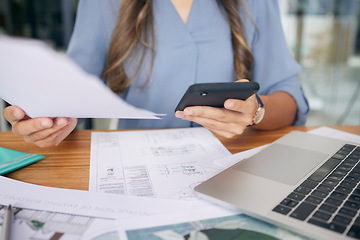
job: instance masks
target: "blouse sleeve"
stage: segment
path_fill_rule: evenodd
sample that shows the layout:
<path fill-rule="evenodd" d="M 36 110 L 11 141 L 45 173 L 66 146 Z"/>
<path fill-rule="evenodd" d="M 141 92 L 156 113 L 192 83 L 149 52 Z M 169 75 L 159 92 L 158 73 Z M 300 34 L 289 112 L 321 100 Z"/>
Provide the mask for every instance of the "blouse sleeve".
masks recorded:
<path fill-rule="evenodd" d="M 74 29 L 67 52 L 67 55 L 88 73 L 101 77 L 105 62 L 109 43 L 111 38 L 112 32 L 115 25 L 118 11 L 119 1 L 109 1 L 87 0 L 80 0 L 78 6 L 76 19 Z"/>
<path fill-rule="evenodd" d="M 294 59 L 287 47 L 282 27 L 279 8 L 277 0 L 260 0 L 256 1 L 251 1 L 253 4 L 249 6 L 259 32 L 254 31 L 250 45 L 255 58 L 253 73 L 253 80 L 260 84 L 260 89 L 259 94 L 263 94 L 266 95 L 278 91 L 282 91 L 291 95 L 296 101 L 298 109 L 296 120 L 293 125 L 304 125 L 309 113 L 309 106 L 305 96 L 297 78 L 297 74 L 301 71 L 301 67 L 299 65 Z"/>

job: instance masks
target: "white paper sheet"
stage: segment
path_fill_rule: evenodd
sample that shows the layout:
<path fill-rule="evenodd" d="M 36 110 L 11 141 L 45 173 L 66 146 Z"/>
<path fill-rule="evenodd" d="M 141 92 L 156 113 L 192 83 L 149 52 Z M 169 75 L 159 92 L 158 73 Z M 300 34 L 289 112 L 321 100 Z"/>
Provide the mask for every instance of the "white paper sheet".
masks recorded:
<path fill-rule="evenodd" d="M 121 239 L 119 234 L 117 222 L 115 219 L 108 219 L 92 217 L 87 216 L 50 211 L 37 210 L 29 208 L 17 208 L 13 208 L 14 212 L 13 220 L 11 226 L 10 240 L 35 240 L 33 239 L 42 240 L 62 239 L 71 240 L 92 240 L 96 239 L 119 240 Z M 5 206 L 0 204 L 0 232 L 1 230 Z"/>
<path fill-rule="evenodd" d="M 192 205 L 187 202 L 176 200 L 160 199 L 141 197 L 115 195 L 111 194 L 105 194 L 93 192 L 46 187 L 37 185 L 30 184 L 10 179 L 0 176 L 0 186 L 3 186 L 0 192 L 0 204 L 6 205 L 11 204 L 16 207 L 23 208 L 28 208 L 46 211 L 52 211 L 71 214 L 76 214 L 85 216 L 105 218 L 123 218 L 165 213 L 169 212 L 175 214 L 189 211 Z"/>
<path fill-rule="evenodd" d="M 170 129 L 162 130 L 138 131 L 112 132 L 93 132 L 91 140 L 90 173 L 90 181 L 89 190 L 93 191 L 128 195 L 143 196 L 178 199 L 189 199 L 194 198 L 193 188 L 198 184 L 223 169 L 213 163 L 213 160 L 232 155 L 213 134 L 205 128 L 198 128 Z"/>
<path fill-rule="evenodd" d="M 153 217 L 141 217 L 127 221 L 121 220 L 117 220 L 119 233 L 122 240 L 152 239 L 171 240 L 194 239 L 218 239 L 221 235 L 221 239 L 235 239 L 233 234 L 226 234 L 227 230 L 242 233 L 243 239 L 273 239 L 267 236 L 270 236 L 279 239 L 299 240 L 308 239 L 287 230 L 254 218 L 248 216 L 244 214 L 229 211 L 227 212 L 218 212 L 211 209 L 204 208 L 200 210 L 194 209 L 190 215 L 181 217 L 175 217 L 170 215 L 159 218 Z M 206 234 L 208 230 L 212 232 L 208 235 Z M 233 238 L 226 238 L 226 236 L 232 236 Z M 218 238 L 213 237 L 218 235 Z M 251 231 L 252 233 L 246 232 Z"/>
<path fill-rule="evenodd" d="M 245 151 L 234 154 L 230 156 L 219 159 L 214 160 L 214 164 L 215 164 L 223 169 L 224 169 L 228 168 L 242 160 L 246 158 L 248 158 L 259 152 L 263 149 L 267 147 L 269 145 L 265 145 Z"/>
<path fill-rule="evenodd" d="M 158 119 L 158 115 L 149 111 L 133 107 L 125 102 L 115 94 L 98 78 L 85 72 L 78 66 L 63 54 L 58 53 L 53 50 L 42 43 L 34 40 L 26 40 L 3 37 L 0 37 L 0 97 L 9 103 L 21 107 L 31 117 L 65 117 L 88 118 L 137 118 Z"/>
<path fill-rule="evenodd" d="M 334 138 L 343 140 L 355 143 L 360 144 L 360 136 L 358 135 L 342 131 L 328 127 L 321 127 L 308 131 L 308 133 Z"/>

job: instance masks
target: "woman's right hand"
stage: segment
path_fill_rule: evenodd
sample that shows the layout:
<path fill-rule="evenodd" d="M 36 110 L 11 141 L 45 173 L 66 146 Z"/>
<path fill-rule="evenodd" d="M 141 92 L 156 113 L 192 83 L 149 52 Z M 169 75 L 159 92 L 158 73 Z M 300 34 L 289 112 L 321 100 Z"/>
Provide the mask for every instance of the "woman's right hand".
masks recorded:
<path fill-rule="evenodd" d="M 14 106 L 9 106 L 4 109 L 3 114 L 5 118 L 12 126 L 12 132 L 16 135 L 21 136 L 27 142 L 32 143 L 40 147 L 45 147 L 56 146 L 64 139 L 73 131 L 77 124 L 77 118 L 70 118 L 60 117 L 53 119 L 45 117 L 37 118 L 32 118 L 28 117 L 22 109 L 18 107 Z"/>

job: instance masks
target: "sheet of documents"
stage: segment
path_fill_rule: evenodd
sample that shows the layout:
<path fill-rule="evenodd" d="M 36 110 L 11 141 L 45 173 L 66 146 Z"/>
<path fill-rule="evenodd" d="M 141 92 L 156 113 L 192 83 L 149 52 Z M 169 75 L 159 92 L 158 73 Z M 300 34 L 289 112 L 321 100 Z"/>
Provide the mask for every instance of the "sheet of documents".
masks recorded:
<path fill-rule="evenodd" d="M 194 215 L 192 214 L 186 217 L 175 217 L 168 214 L 168 217 L 156 218 L 151 216 L 147 217 L 141 217 L 127 221 L 122 220 L 118 220 L 118 227 L 121 240 L 153 239 L 165 240 L 200 239 L 275 239 L 279 239 L 300 240 L 309 239 L 287 230 L 240 213 L 211 214 L 213 213 L 207 209 L 203 209 L 200 211 L 194 210 Z"/>
<path fill-rule="evenodd" d="M 46 211 L 27 208 L 22 208 L 14 207 L 14 214 L 12 223 L 10 240 L 52 240 L 56 239 L 77 240 L 92 240 L 96 239 L 121 240 L 118 228 L 116 219 L 110 219 L 86 216 L 75 214 L 70 214 L 52 211 Z M 6 206 L 0 204 L 0 232 L 2 229 L 2 223 Z"/>
<path fill-rule="evenodd" d="M 214 164 L 215 164 L 223 169 L 224 169 L 228 168 L 242 160 L 250 157 L 259 152 L 263 149 L 267 147 L 269 145 L 265 145 L 245 151 L 234 154 L 233 155 L 218 159 L 214 160 Z"/>
<path fill-rule="evenodd" d="M 213 163 L 213 160 L 232 155 L 213 134 L 205 128 L 200 127 L 198 128 L 190 128 L 158 130 L 133 131 L 115 132 L 93 132 L 91 139 L 90 172 L 90 177 L 89 190 L 92 191 L 125 195 L 143 196 L 160 198 L 183 199 L 189 199 L 194 198 L 193 187 L 222 170 L 223 169 Z"/>
<path fill-rule="evenodd" d="M 12 105 L 20 106 L 30 117 L 64 117 L 87 118 L 124 118 L 157 119 L 159 115 L 143 109 L 136 108 L 128 104 L 115 94 L 98 78 L 85 72 L 76 64 L 64 55 L 56 52 L 42 42 L 4 37 L 0 37 L 0 97 Z"/>
<path fill-rule="evenodd" d="M 358 135 L 342 131 L 328 127 L 321 127 L 314 129 L 307 132 L 309 133 L 317 135 L 325 136 L 327 137 L 339 139 L 355 143 L 360 144 L 360 136 Z"/>
<path fill-rule="evenodd" d="M 47 187 L 21 182 L 0 176 L 0 186 L 4 186 L 0 193 L 0 204 L 5 205 L 11 204 L 13 207 L 50 211 L 94 217 L 115 219 L 166 213 L 170 212 L 175 214 L 189 211 L 192 205 L 187 202 L 177 200 L 149 198 L 143 197 L 125 196 L 84 191 Z"/>

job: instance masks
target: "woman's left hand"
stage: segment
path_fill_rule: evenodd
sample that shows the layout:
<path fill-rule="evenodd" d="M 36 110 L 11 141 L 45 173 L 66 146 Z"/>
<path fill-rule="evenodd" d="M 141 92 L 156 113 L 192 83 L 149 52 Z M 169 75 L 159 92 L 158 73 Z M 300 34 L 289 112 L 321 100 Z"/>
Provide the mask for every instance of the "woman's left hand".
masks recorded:
<path fill-rule="evenodd" d="M 242 100 L 230 99 L 226 100 L 224 104 L 224 108 L 219 108 L 204 106 L 194 106 L 185 108 L 184 111 L 177 111 L 175 114 L 176 117 L 186 120 L 192 121 L 197 123 L 207 128 L 213 132 L 219 135 L 229 138 L 233 137 L 233 136 L 242 134 L 248 125 L 252 123 L 253 117 L 258 108 L 258 103 L 255 95 L 253 95 L 246 100 Z"/>

